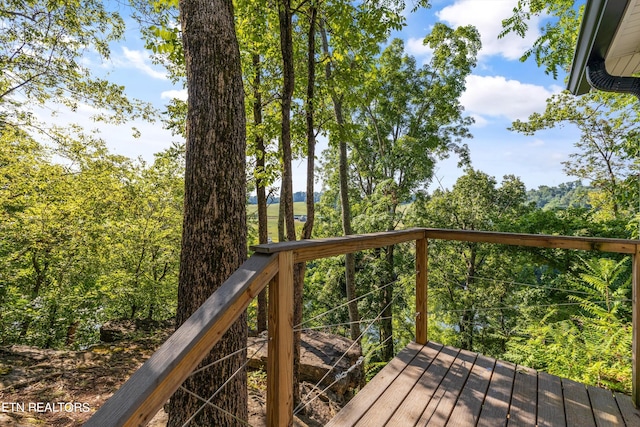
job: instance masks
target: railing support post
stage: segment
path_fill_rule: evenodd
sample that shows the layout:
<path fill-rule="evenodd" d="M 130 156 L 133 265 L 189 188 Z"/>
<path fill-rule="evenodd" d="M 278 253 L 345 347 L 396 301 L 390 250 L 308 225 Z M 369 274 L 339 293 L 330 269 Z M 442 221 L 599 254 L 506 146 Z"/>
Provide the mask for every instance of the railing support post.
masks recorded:
<path fill-rule="evenodd" d="M 636 408 L 640 408 L 640 368 L 639 364 L 640 338 L 640 261 L 640 244 L 636 244 L 635 252 L 632 261 L 632 399 Z"/>
<path fill-rule="evenodd" d="M 279 269 L 277 275 L 269 286 L 268 352 L 267 373 L 267 426 L 272 427 L 293 426 L 293 323 L 294 303 L 293 268 L 293 251 L 284 251 L 279 253 Z"/>
<path fill-rule="evenodd" d="M 416 240 L 416 258 L 415 262 L 416 270 L 416 335 L 415 339 L 417 344 L 426 344 L 428 339 L 427 329 L 428 323 L 427 315 L 428 293 L 428 242 L 426 238 Z"/>

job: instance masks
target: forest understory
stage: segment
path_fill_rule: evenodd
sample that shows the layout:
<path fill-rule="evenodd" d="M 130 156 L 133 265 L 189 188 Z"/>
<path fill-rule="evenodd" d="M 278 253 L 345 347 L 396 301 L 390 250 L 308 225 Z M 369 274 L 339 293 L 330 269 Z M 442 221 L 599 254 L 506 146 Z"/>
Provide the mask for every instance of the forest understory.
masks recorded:
<path fill-rule="evenodd" d="M 83 425 L 91 416 L 153 353 L 171 334 L 173 328 L 164 328 L 147 337 L 95 345 L 84 351 L 51 350 L 19 345 L 0 347 L 0 427 L 45 426 L 59 427 Z M 249 370 L 249 425 L 256 427 L 266 426 L 266 376 L 259 371 Z M 307 407 L 306 413 L 295 418 L 295 425 L 314 427 L 323 425 L 339 411 L 341 405 L 335 395 L 328 391 Z M 152 427 L 165 427 L 167 420 L 167 414 L 161 409 L 148 425 Z M 302 391 L 305 395 L 312 389 L 310 384 L 302 383 Z"/>

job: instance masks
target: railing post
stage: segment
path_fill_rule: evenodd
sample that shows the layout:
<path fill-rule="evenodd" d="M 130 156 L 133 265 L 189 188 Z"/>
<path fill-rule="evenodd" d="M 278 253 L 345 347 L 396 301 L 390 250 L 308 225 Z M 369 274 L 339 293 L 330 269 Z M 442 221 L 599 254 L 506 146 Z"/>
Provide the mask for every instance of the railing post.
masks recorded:
<path fill-rule="evenodd" d="M 279 253 L 279 268 L 277 276 L 272 281 L 269 286 L 268 352 L 267 373 L 267 426 L 272 427 L 293 426 L 293 317 L 294 309 L 293 262 L 293 251 L 284 251 Z"/>
<path fill-rule="evenodd" d="M 419 344 L 426 344 L 428 339 L 427 330 L 428 322 L 427 318 L 428 310 L 427 311 L 428 303 L 428 242 L 426 238 L 416 240 L 416 258 L 415 262 L 416 270 L 416 334 L 415 341 Z"/>
<path fill-rule="evenodd" d="M 640 408 L 640 368 L 639 364 L 640 326 L 640 275 L 640 244 L 636 244 L 635 251 L 632 260 L 632 399 L 636 408 Z"/>

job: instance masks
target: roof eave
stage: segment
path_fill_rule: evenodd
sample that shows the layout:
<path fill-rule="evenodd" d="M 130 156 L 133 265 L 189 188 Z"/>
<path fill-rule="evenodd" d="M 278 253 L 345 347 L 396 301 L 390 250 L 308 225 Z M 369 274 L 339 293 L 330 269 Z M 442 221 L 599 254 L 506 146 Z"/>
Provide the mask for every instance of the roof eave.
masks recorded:
<path fill-rule="evenodd" d="M 586 4 L 581 26 L 578 37 L 577 44 L 568 80 L 567 89 L 576 95 L 587 93 L 591 87 L 586 77 L 586 69 L 590 61 L 596 59 L 600 60 L 604 59 L 614 37 L 627 5 L 628 1 L 616 0 L 591 0 Z"/>

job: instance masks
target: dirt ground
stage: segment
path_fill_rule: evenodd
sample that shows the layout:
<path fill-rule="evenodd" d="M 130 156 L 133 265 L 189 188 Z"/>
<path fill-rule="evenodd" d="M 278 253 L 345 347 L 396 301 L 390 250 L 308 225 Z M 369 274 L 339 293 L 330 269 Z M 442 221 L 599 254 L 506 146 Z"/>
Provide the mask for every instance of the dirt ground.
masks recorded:
<path fill-rule="evenodd" d="M 153 352 L 167 337 L 168 333 L 162 333 L 151 338 L 124 341 L 95 346 L 83 352 L 45 350 L 22 346 L 0 348 L 0 427 L 36 426 L 81 426 Z M 265 396 L 266 380 L 259 374 L 249 374 L 249 425 L 257 427 L 265 426 Z M 308 406 L 305 414 L 296 419 L 296 426 L 323 426 L 340 408 L 328 395 L 321 395 Z M 166 414 L 161 410 L 149 425 L 155 427 L 166 426 Z M 302 396 L 307 395 L 312 387 L 303 383 Z"/>

